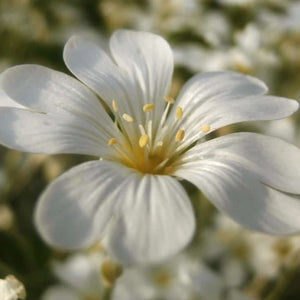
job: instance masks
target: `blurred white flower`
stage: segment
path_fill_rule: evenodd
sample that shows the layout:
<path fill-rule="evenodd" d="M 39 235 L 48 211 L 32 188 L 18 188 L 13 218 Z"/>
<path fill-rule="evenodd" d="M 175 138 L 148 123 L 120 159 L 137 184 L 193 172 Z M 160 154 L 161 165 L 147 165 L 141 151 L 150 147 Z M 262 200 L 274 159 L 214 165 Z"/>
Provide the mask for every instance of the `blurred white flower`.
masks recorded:
<path fill-rule="evenodd" d="M 131 268 L 127 269 L 123 275 L 119 280 L 114 290 L 113 299 L 118 300 L 150 300 L 155 299 L 174 300 L 197 299 L 201 298 L 214 300 L 221 299 L 221 295 L 223 284 L 216 274 L 199 261 L 185 255 L 181 255 L 162 265 L 154 267 L 149 267 Z"/>
<path fill-rule="evenodd" d="M 0 279 L 0 299 L 3 300 L 12 300 L 25 299 L 26 297 L 26 292 L 23 284 L 17 279 L 12 275 L 8 275 L 5 279 Z"/>
<path fill-rule="evenodd" d="M 293 254 L 300 250 L 300 237 L 288 237 L 280 238 L 271 236 L 267 236 L 257 233 L 253 233 L 248 236 L 251 247 L 249 258 L 250 264 L 254 271 L 256 275 L 267 278 L 275 278 L 281 273 L 282 267 L 291 262 L 293 258 Z"/>
<path fill-rule="evenodd" d="M 290 3 L 287 10 L 287 14 L 283 20 L 283 25 L 286 29 L 296 33 L 299 33 L 300 31 L 300 5 L 299 1 L 295 1 Z"/>
<path fill-rule="evenodd" d="M 12 99 L 26 108 L 0 108 L 0 140 L 3 145 L 17 150 L 52 154 L 61 153 L 75 153 L 95 156 L 102 159 L 81 164 L 60 176 L 48 187 L 39 200 L 35 217 L 37 228 L 45 240 L 53 246 L 70 249 L 85 248 L 104 238 L 110 254 L 124 263 L 143 263 L 160 261 L 180 251 L 193 237 L 195 226 L 194 213 L 187 194 L 177 179 L 188 180 L 201 190 L 219 209 L 247 228 L 272 234 L 290 234 L 300 231 L 299 177 L 300 171 L 300 152 L 298 148 L 278 139 L 252 133 L 236 133 L 201 143 L 204 137 L 217 129 L 230 124 L 245 121 L 280 119 L 289 116 L 298 109 L 298 102 L 289 99 L 265 95 L 267 88 L 264 83 L 252 77 L 230 72 L 217 72 L 198 74 L 186 83 L 176 101 L 168 95 L 173 69 L 173 54 L 167 42 L 159 36 L 150 33 L 119 30 L 110 39 L 110 50 L 106 52 L 94 43 L 78 37 L 71 38 L 64 48 L 64 59 L 68 67 L 85 85 L 65 74 L 37 65 L 16 66 L 5 71 L 0 78 L 0 86 Z M 106 110 L 91 89 L 106 102 Z"/>
<path fill-rule="evenodd" d="M 246 278 L 249 271 L 260 278 L 273 279 L 280 274 L 282 268 L 292 262 L 294 256 L 300 248 L 300 236 L 284 237 L 269 236 L 260 233 L 250 232 L 245 230 L 223 214 L 217 214 L 215 217 L 214 228 L 208 230 L 204 235 L 201 251 L 203 256 L 206 261 L 213 262 L 218 261 L 223 277 L 227 287 L 241 287 Z"/>
<path fill-rule="evenodd" d="M 101 279 L 100 270 L 101 265 L 105 257 L 100 253 L 93 253 L 78 253 L 71 256 L 64 262 L 58 261 L 54 261 L 52 264 L 52 270 L 61 282 L 60 284 L 50 287 L 43 295 L 42 300 L 55 300 L 59 299 L 68 300 L 84 300 L 88 299 L 99 300 L 102 294 L 103 286 Z"/>

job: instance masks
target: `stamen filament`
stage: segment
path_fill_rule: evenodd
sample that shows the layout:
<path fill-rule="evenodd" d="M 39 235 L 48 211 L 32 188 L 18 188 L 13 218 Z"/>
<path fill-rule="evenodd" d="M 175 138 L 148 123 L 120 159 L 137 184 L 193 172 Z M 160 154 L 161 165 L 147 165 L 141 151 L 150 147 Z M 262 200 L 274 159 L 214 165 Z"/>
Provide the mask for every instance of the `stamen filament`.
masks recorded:
<path fill-rule="evenodd" d="M 175 102 L 174 98 L 173 98 L 170 96 L 166 95 L 164 98 L 165 101 L 171 104 L 174 104 Z"/>

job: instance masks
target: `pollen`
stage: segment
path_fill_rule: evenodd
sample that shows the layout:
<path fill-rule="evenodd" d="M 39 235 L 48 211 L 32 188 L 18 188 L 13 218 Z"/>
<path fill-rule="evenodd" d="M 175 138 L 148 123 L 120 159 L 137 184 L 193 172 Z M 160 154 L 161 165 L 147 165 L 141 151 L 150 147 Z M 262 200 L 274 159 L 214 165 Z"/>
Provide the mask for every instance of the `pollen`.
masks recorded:
<path fill-rule="evenodd" d="M 125 121 L 129 122 L 133 122 L 134 120 L 131 116 L 125 113 L 122 115 L 122 116 Z"/>
<path fill-rule="evenodd" d="M 149 139 L 148 135 L 144 134 L 146 135 L 142 135 L 139 140 L 139 145 L 142 149 L 143 148 L 148 144 Z"/>
<path fill-rule="evenodd" d="M 178 130 L 178 131 L 175 138 L 175 142 L 179 142 L 183 140 L 185 135 L 185 131 L 183 130 Z"/>
<path fill-rule="evenodd" d="M 151 104 L 145 104 L 143 107 L 143 111 L 146 112 L 150 112 L 155 108 L 155 104 L 153 103 L 149 103 Z"/>
<path fill-rule="evenodd" d="M 112 100 L 112 105 L 114 112 L 118 112 L 118 106 L 116 100 Z"/>
<path fill-rule="evenodd" d="M 108 142 L 107 144 L 110 146 L 111 146 L 117 143 L 117 139 L 115 138 L 111 138 Z"/>
<path fill-rule="evenodd" d="M 183 115 L 183 111 L 182 107 L 178 106 L 176 110 L 176 120 L 177 120 L 181 119 Z"/>
<path fill-rule="evenodd" d="M 172 104 L 175 102 L 174 98 L 172 98 L 172 97 L 167 95 L 167 96 L 164 97 L 164 100 L 169 103 Z"/>
<path fill-rule="evenodd" d="M 206 124 L 204 125 L 202 125 L 200 129 L 202 132 L 206 133 L 210 131 L 211 130 L 211 126 Z"/>

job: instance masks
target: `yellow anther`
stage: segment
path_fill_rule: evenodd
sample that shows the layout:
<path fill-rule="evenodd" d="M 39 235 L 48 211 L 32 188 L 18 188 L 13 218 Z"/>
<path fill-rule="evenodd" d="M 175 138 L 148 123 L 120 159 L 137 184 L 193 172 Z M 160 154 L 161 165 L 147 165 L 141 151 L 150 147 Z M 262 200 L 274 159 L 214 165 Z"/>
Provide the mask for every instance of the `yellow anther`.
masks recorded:
<path fill-rule="evenodd" d="M 115 138 L 111 138 L 108 142 L 107 144 L 110 146 L 111 146 L 117 143 L 117 139 Z"/>
<path fill-rule="evenodd" d="M 182 141 L 183 140 L 185 135 L 185 131 L 183 130 L 178 130 L 177 135 L 176 133 L 175 141 L 178 142 Z"/>
<path fill-rule="evenodd" d="M 151 104 L 145 104 L 143 107 L 143 111 L 146 112 L 150 112 L 155 108 L 155 104 L 153 103 L 149 103 Z"/>
<path fill-rule="evenodd" d="M 112 100 L 112 105 L 114 112 L 118 112 L 118 106 L 116 100 Z"/>
<path fill-rule="evenodd" d="M 174 98 L 173 98 L 170 96 L 165 96 L 164 99 L 165 101 L 171 104 L 173 104 L 175 102 Z"/>
<path fill-rule="evenodd" d="M 181 119 L 183 115 L 183 111 L 182 107 L 178 106 L 176 109 L 176 120 L 177 120 Z"/>
<path fill-rule="evenodd" d="M 148 135 L 144 134 L 146 135 L 142 135 L 139 140 L 139 145 L 142 149 L 143 148 L 148 144 L 149 139 Z"/>
<path fill-rule="evenodd" d="M 211 126 L 206 124 L 204 125 L 202 125 L 200 129 L 202 132 L 206 133 L 210 131 L 211 130 Z"/>
<path fill-rule="evenodd" d="M 133 122 L 134 121 L 132 117 L 129 115 L 125 113 L 122 115 L 122 116 L 125 121 L 129 122 Z"/>

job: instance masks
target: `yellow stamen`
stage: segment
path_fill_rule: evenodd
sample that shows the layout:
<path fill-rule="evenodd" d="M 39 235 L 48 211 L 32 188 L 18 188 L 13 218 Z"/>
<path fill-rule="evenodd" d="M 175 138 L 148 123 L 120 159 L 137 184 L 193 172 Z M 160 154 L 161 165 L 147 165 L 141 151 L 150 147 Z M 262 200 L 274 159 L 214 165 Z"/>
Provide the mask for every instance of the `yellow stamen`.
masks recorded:
<path fill-rule="evenodd" d="M 108 142 L 107 144 L 110 146 L 111 146 L 117 143 L 117 139 L 115 138 L 111 138 Z"/>
<path fill-rule="evenodd" d="M 176 110 L 176 120 L 177 120 L 181 119 L 183 115 L 183 111 L 182 107 L 178 106 Z"/>
<path fill-rule="evenodd" d="M 173 104 L 175 102 L 174 98 L 173 98 L 170 96 L 165 96 L 164 99 L 165 101 L 171 104 Z"/>
<path fill-rule="evenodd" d="M 148 135 L 144 134 L 146 135 L 142 135 L 139 140 L 139 145 L 142 149 L 143 148 L 148 144 L 149 139 Z"/>
<path fill-rule="evenodd" d="M 134 121 L 132 117 L 129 115 L 125 113 L 122 115 L 122 116 L 125 121 L 129 122 L 133 122 Z"/>
<path fill-rule="evenodd" d="M 183 140 L 185 135 L 185 131 L 183 130 L 178 130 L 177 135 L 176 133 L 175 141 L 178 142 L 182 141 Z"/>
<path fill-rule="evenodd" d="M 210 131 L 211 130 L 211 126 L 206 124 L 204 125 L 202 125 L 200 129 L 202 132 L 206 133 Z"/>
<path fill-rule="evenodd" d="M 114 112 L 118 112 L 118 106 L 116 101 L 114 100 L 112 100 L 112 105 Z"/>
<path fill-rule="evenodd" d="M 143 111 L 146 112 L 150 112 L 155 108 L 155 104 L 153 103 L 149 103 L 151 104 L 145 104 L 143 107 Z"/>

